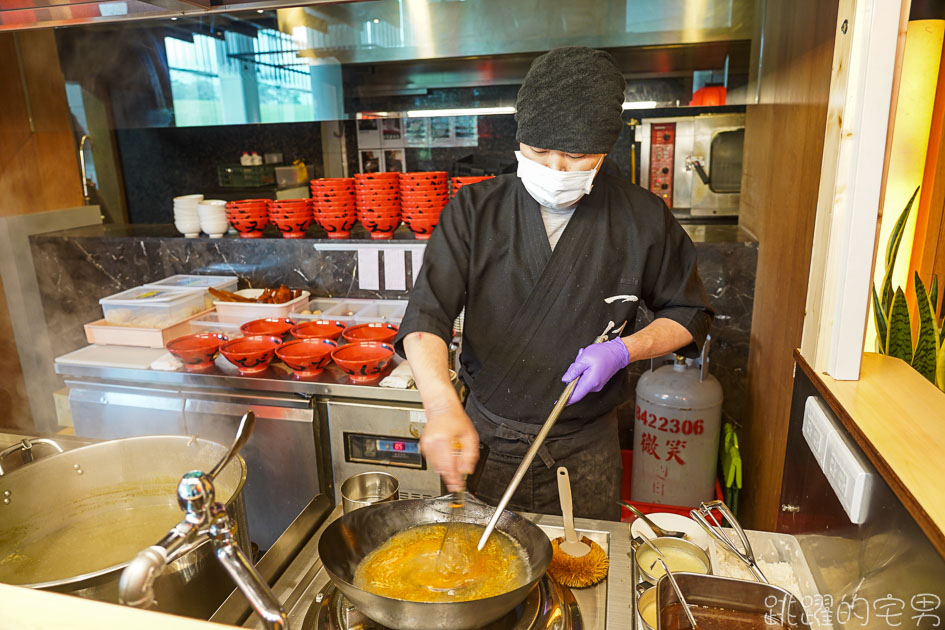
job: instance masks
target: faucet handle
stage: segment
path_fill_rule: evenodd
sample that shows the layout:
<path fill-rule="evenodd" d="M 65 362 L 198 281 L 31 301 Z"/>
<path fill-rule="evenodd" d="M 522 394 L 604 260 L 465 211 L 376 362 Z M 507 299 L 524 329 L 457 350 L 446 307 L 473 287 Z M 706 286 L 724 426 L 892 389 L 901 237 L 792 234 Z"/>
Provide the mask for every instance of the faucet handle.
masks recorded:
<path fill-rule="evenodd" d="M 248 410 L 243 416 L 237 431 L 236 437 L 228 452 L 220 462 L 210 471 L 209 476 L 212 481 L 238 453 L 241 449 L 246 444 L 250 437 L 255 424 L 255 416 L 252 410 Z"/>

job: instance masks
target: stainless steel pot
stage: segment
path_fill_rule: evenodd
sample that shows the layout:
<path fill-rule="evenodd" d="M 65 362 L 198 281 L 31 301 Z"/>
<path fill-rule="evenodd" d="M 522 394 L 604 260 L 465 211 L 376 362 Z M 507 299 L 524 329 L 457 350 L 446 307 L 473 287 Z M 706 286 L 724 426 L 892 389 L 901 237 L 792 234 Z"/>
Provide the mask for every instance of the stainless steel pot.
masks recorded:
<path fill-rule="evenodd" d="M 0 477 L 0 582 L 71 594 L 107 602 L 118 603 L 117 582 L 123 568 L 141 550 L 161 539 L 184 516 L 176 500 L 176 487 L 182 475 L 190 470 L 209 470 L 228 450 L 224 445 L 182 436 L 150 436 L 114 440 L 72 450 L 37 461 Z M 155 582 L 158 611 L 203 618 L 208 618 L 231 591 L 234 585 L 214 557 L 209 543 L 184 551 Z M 246 476 L 245 462 L 237 457 L 222 471 L 216 484 L 218 500 L 226 503 L 228 512 L 237 524 L 237 538 L 243 550 L 249 552 L 249 538 L 242 492 Z"/>
<path fill-rule="evenodd" d="M 365 615 L 387 627 L 397 630 L 463 630 L 481 627 L 500 618 L 525 599 L 537 582 L 544 574 L 551 559 L 552 551 L 549 539 L 536 524 L 512 512 L 506 510 L 498 520 L 497 528 L 510 536 L 525 549 L 530 570 L 528 583 L 504 594 L 479 600 L 446 603 L 414 602 L 389 598 L 367 592 L 353 585 L 353 577 L 360 560 L 396 533 L 416 525 L 449 521 L 448 501 L 441 499 L 416 499 L 374 504 L 346 514 L 327 527 L 319 542 L 319 556 L 329 576 L 349 601 Z M 485 526 L 496 509 L 471 499 L 465 506 L 465 521 Z"/>

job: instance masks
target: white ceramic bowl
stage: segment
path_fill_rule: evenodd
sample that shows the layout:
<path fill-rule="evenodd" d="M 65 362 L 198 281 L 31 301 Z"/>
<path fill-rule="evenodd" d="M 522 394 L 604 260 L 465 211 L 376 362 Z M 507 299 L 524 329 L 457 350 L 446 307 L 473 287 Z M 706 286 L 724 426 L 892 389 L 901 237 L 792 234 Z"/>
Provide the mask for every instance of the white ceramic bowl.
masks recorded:
<path fill-rule="evenodd" d="M 685 539 L 697 545 L 708 553 L 710 553 L 711 539 L 701 526 L 691 518 L 672 513 L 651 513 L 646 516 L 660 527 L 666 529 L 685 532 Z M 641 536 L 652 538 L 657 537 L 650 527 L 637 517 L 630 525 L 630 537 Z"/>
<path fill-rule="evenodd" d="M 175 209 L 174 214 L 175 218 L 179 218 L 196 219 L 200 215 L 196 207 L 193 209 Z"/>
<path fill-rule="evenodd" d="M 201 220 L 206 219 L 212 219 L 214 218 L 222 220 L 226 220 L 226 215 L 225 210 L 221 207 L 208 206 L 206 207 L 202 205 L 198 206 L 197 213 Z"/>
<path fill-rule="evenodd" d="M 200 232 L 201 227 L 199 221 L 175 221 L 175 227 L 180 231 L 186 233 Z"/>
<path fill-rule="evenodd" d="M 204 198 L 204 194 L 190 194 L 176 197 L 172 200 L 176 203 L 174 204 L 181 202 L 186 203 L 190 202 L 195 203 L 202 201 Z"/>
<path fill-rule="evenodd" d="M 201 223 L 200 226 L 203 232 L 211 235 L 216 234 L 222 235 L 226 232 L 228 228 L 228 224 L 225 222 L 221 223 Z"/>

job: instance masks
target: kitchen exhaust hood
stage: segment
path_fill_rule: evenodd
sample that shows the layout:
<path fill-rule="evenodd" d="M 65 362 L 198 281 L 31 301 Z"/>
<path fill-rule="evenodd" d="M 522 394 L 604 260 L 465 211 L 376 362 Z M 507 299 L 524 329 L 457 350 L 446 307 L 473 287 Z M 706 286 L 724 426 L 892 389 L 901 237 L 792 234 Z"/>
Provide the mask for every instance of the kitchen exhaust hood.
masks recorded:
<path fill-rule="evenodd" d="M 749 41 L 752 37 L 755 0 L 512 0 L 329 0 L 153 0 L 0 0 L 0 31 L 130 20 L 181 18 L 199 20 L 202 15 L 278 9 L 275 13 L 279 31 L 291 36 L 296 55 L 311 65 L 322 63 L 365 64 L 529 54 L 567 45 L 590 45 L 605 48 L 695 46 L 735 41 Z M 661 71 L 658 57 L 653 71 Z"/>
<path fill-rule="evenodd" d="M 326 3 L 336 3 L 340 0 L 310 0 L 303 2 L 295 0 L 0 0 L 0 32 L 6 31 L 135 20 L 162 18 L 177 18 L 186 16 L 254 10 L 276 9 Z M 350 2 L 363 0 L 345 0 Z"/>

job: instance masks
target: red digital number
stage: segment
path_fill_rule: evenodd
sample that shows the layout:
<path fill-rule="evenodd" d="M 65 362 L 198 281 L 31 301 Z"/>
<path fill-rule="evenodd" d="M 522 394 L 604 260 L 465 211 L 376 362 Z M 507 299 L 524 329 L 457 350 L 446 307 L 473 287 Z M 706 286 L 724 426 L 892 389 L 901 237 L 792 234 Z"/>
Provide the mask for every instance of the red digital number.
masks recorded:
<path fill-rule="evenodd" d="M 394 451 L 404 451 L 405 449 L 405 444 L 402 442 L 394 442 L 393 447 Z"/>

